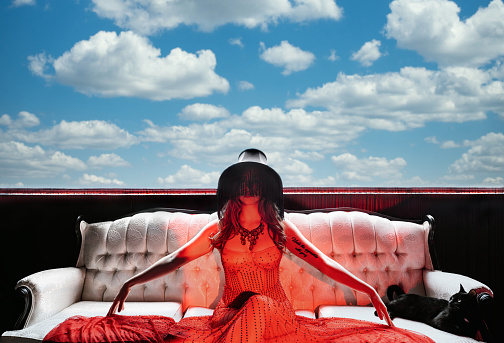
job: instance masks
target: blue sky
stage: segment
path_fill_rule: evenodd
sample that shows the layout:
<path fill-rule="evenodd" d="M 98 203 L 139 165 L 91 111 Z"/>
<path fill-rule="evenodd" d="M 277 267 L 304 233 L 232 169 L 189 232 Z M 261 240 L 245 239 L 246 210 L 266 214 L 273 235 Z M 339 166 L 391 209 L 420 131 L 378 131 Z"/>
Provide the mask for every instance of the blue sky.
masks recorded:
<path fill-rule="evenodd" d="M 243 148 L 256 147 L 268 154 L 269 164 L 279 172 L 286 186 L 370 187 L 504 187 L 504 5 L 502 0 L 485 1 L 409 0 L 380 1 L 372 0 L 188 0 L 182 1 L 138 0 L 4 0 L 0 7 L 0 187 L 117 188 L 215 188 L 220 172 L 235 161 Z"/>

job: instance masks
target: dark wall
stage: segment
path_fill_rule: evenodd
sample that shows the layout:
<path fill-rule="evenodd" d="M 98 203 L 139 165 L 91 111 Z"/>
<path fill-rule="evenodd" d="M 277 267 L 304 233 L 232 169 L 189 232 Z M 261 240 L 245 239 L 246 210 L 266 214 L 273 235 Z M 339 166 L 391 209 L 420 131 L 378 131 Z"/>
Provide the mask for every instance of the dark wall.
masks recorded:
<path fill-rule="evenodd" d="M 12 329 L 23 307 L 21 299 L 16 297 L 14 290 L 16 282 L 23 277 L 41 270 L 75 265 L 77 252 L 74 226 L 77 216 L 84 215 L 91 221 L 108 220 L 145 209 L 160 207 L 216 211 L 215 190 L 49 190 L 5 189 L 0 191 L 0 306 L 1 310 L 0 332 Z M 441 269 L 448 272 L 459 273 L 477 279 L 493 289 L 499 309 L 504 287 L 504 189 L 369 189 L 346 188 L 342 189 L 306 188 L 300 189 L 286 188 L 285 193 L 285 210 L 300 210 L 345 207 L 353 207 L 377 212 L 402 219 L 421 219 L 428 213 L 436 219 L 436 249 Z"/>

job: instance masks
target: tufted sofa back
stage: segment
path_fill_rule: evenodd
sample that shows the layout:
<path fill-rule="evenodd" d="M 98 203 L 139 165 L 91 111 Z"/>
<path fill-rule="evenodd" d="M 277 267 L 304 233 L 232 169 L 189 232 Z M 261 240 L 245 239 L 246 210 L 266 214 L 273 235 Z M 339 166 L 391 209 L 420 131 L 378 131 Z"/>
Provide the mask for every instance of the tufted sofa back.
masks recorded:
<path fill-rule="evenodd" d="M 286 218 L 294 223 L 308 239 L 312 241 L 321 251 L 334 259 L 355 275 L 376 288 L 382 296 L 390 284 L 399 284 L 407 291 L 423 294 L 423 269 L 433 269 L 427 242 L 430 227 L 427 223 L 419 224 L 403 221 L 393 221 L 379 216 L 357 211 L 334 211 L 326 213 L 316 212 L 308 214 L 298 213 L 286 213 Z M 149 266 L 162 257 L 176 250 L 198 232 L 200 228 L 216 218 L 216 214 L 192 214 L 177 212 L 158 211 L 149 213 L 142 213 L 112 221 L 94 223 L 80 222 L 82 241 L 77 267 L 85 268 L 86 274 L 81 300 L 112 301 L 124 281 Z M 165 277 L 133 288 L 127 301 L 174 301 L 183 303 L 184 309 L 190 306 L 215 307 L 222 293 L 224 278 L 219 253 L 215 248 L 213 252 L 189 263 Z M 288 251 L 281 261 L 280 277 L 283 286 L 295 309 L 313 309 L 322 304 L 352 305 L 365 305 L 370 302 L 367 297 L 333 281 Z"/>

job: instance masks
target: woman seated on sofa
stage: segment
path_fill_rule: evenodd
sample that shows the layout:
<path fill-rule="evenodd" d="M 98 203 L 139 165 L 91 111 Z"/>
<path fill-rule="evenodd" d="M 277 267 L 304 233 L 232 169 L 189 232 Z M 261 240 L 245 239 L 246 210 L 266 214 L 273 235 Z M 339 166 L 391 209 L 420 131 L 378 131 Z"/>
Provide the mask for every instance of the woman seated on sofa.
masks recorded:
<path fill-rule="evenodd" d="M 354 276 L 308 241 L 293 224 L 283 218 L 283 188 L 280 176 L 266 164 L 266 157 L 260 150 L 248 149 L 240 154 L 239 162 L 227 168 L 220 177 L 217 192 L 219 218 L 202 228 L 197 235 L 179 249 L 158 261 L 149 268 L 126 281 L 116 297 L 106 317 L 72 317 L 56 327 L 45 337 L 44 341 L 53 342 L 183 342 L 371 342 L 433 342 L 425 336 L 394 327 L 384 304 L 375 289 Z M 213 249 L 219 249 L 225 273 L 225 283 L 223 295 L 211 316 L 189 317 L 176 322 L 172 318 L 156 316 L 122 316 L 114 314 L 124 309 L 124 303 L 132 287 L 148 282 L 174 271 L 188 262 L 208 253 Z M 368 295 L 380 318 L 385 320 L 388 325 L 343 318 L 310 319 L 296 315 L 281 285 L 279 278 L 279 266 L 282 255 L 287 249 L 336 281 Z"/>

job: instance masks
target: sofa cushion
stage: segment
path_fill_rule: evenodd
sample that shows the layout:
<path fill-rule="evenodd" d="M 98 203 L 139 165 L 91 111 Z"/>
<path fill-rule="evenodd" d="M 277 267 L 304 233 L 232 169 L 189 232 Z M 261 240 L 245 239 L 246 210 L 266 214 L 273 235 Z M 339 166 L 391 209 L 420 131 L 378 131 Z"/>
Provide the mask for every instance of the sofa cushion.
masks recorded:
<path fill-rule="evenodd" d="M 463 337 L 451 334 L 434 328 L 428 325 L 422 323 L 400 318 L 395 318 L 393 322 L 395 326 L 421 333 L 428 336 L 436 342 L 449 343 L 475 343 L 479 341 L 468 337 Z M 370 321 L 384 324 L 385 322 L 376 317 L 374 314 L 375 309 L 373 307 L 359 306 L 320 306 L 318 313 L 318 318 L 331 317 L 342 317 Z"/>
<path fill-rule="evenodd" d="M 188 317 L 213 315 L 213 310 L 208 308 L 198 307 L 189 307 L 185 313 L 184 318 Z M 315 313 L 314 311 L 306 310 L 298 310 L 294 312 L 298 315 L 310 318 L 316 318 Z"/>
<path fill-rule="evenodd" d="M 423 279 L 423 271 L 433 269 L 428 247 L 428 226 L 404 221 L 396 221 L 359 211 L 329 211 L 331 212 L 297 213 L 286 214 L 286 218 L 294 223 L 306 237 L 324 253 L 332 258 L 355 275 L 377 289 L 378 293 L 383 296 L 390 284 L 399 284 L 409 293 L 425 294 Z M 368 305 L 370 301 L 367 295 L 355 291 L 332 280 L 291 253 L 287 253 L 282 261 L 280 277 L 287 294 L 295 309 L 314 309 L 318 306 L 326 304 L 349 305 Z"/>
<path fill-rule="evenodd" d="M 193 214 L 160 211 L 151 213 L 142 213 L 112 221 L 89 224 L 83 221 L 80 226 L 82 238 L 82 246 L 77 266 L 87 268 L 81 300 L 94 301 L 112 301 L 125 280 L 150 266 L 159 259 L 176 250 L 192 237 L 205 225 L 216 218 L 216 214 Z M 192 306 L 214 307 L 221 294 L 220 260 L 218 250 L 191 262 L 165 277 L 132 288 L 127 301 L 173 301 L 183 303 L 185 307 Z"/>
<path fill-rule="evenodd" d="M 11 331 L 7 331 L 2 335 L 6 337 L 20 337 L 38 340 L 42 340 L 49 331 L 68 318 L 76 315 L 90 317 L 106 315 L 112 303 L 111 302 L 91 301 L 82 301 L 74 304 L 45 320 L 21 330 Z M 154 302 L 150 303 L 144 302 L 126 302 L 123 310 L 119 315 L 160 315 L 170 317 L 177 321 L 181 319 L 182 315 L 182 307 L 180 303 L 172 302 Z"/>

